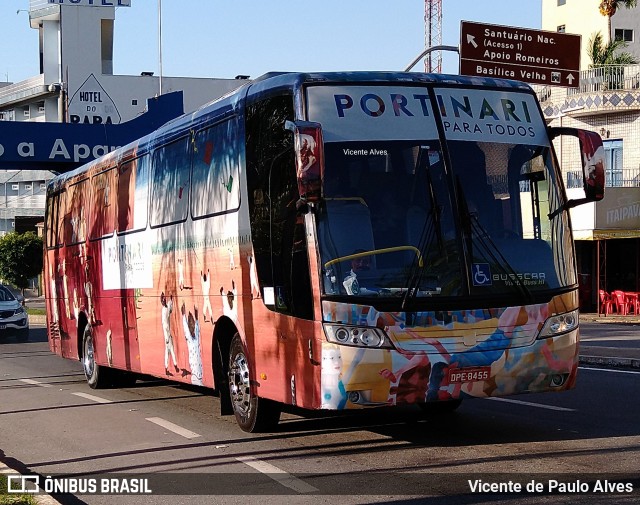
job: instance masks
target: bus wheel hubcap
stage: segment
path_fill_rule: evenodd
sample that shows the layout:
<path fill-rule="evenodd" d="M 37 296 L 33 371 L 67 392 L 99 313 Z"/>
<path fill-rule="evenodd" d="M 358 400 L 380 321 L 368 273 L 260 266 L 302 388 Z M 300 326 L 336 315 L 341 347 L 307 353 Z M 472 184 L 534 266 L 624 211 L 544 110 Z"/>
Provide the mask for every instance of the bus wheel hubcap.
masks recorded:
<path fill-rule="evenodd" d="M 84 370 L 87 377 L 91 377 L 93 374 L 95 364 L 94 357 L 94 350 L 92 338 L 89 334 L 86 338 L 84 358 Z"/>
<path fill-rule="evenodd" d="M 248 364 L 244 354 L 237 354 L 234 358 L 231 364 L 229 372 L 229 381 L 231 398 L 235 411 L 245 416 L 249 413 L 251 396 L 250 389 L 250 380 Z"/>

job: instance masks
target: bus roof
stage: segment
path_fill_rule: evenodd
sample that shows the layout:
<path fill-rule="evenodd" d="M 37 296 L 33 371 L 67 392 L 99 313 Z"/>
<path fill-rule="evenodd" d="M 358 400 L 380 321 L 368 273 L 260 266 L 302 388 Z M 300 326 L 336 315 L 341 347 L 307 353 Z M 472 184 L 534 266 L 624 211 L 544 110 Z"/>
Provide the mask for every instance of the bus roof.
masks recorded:
<path fill-rule="evenodd" d="M 308 84 L 352 83 L 369 84 L 391 83 L 436 84 L 518 89 L 522 91 L 533 91 L 529 85 L 520 81 L 449 74 L 438 74 L 415 72 L 383 71 L 347 71 L 343 72 L 270 72 L 256 78 L 222 96 L 203 105 L 195 111 L 183 115 L 168 122 L 153 132 L 74 170 L 60 175 L 50 181 L 50 189 L 54 190 L 66 181 L 84 172 L 90 167 L 100 164 L 117 164 L 120 160 L 134 157 L 153 149 L 158 142 L 163 142 L 182 131 L 186 124 L 201 123 L 218 120 L 234 112 L 239 102 L 245 97 L 256 97 L 268 92 L 280 89 L 284 90 L 299 89 Z"/>

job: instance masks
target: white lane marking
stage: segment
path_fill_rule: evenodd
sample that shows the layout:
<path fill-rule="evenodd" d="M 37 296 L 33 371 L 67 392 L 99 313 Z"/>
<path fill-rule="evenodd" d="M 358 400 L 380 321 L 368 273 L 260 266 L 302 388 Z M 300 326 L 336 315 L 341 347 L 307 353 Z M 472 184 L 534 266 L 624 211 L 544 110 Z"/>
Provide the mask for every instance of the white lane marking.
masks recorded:
<path fill-rule="evenodd" d="M 72 394 L 92 401 L 103 404 L 112 403 L 112 400 L 110 400 L 96 396 L 87 393 L 77 392 L 72 393 Z"/>
<path fill-rule="evenodd" d="M 188 439 L 193 439 L 201 436 L 201 435 L 182 427 L 164 419 L 157 417 L 150 418 L 145 419 L 164 428 Z"/>
<path fill-rule="evenodd" d="M 280 484 L 293 490 L 299 493 L 309 493 L 318 491 L 318 489 L 291 475 L 279 468 L 266 462 L 262 461 L 250 456 L 245 456 L 235 458 L 239 461 L 266 475 Z"/>
<path fill-rule="evenodd" d="M 18 379 L 19 381 L 30 385 L 34 385 L 42 387 L 52 387 L 51 384 L 45 383 L 32 379 L 25 378 L 23 379 Z"/>
<path fill-rule="evenodd" d="M 630 374 L 636 374 L 636 375 L 640 374 L 640 371 L 625 370 L 611 369 L 600 368 L 588 367 L 579 367 L 580 370 L 589 370 L 605 372 L 623 373 Z"/>
<path fill-rule="evenodd" d="M 525 401 L 508 399 L 506 398 L 491 397 L 486 399 L 492 400 L 529 406 L 545 409 L 560 411 L 573 412 L 577 409 L 571 409 L 567 408 L 548 405 L 544 405 Z"/>

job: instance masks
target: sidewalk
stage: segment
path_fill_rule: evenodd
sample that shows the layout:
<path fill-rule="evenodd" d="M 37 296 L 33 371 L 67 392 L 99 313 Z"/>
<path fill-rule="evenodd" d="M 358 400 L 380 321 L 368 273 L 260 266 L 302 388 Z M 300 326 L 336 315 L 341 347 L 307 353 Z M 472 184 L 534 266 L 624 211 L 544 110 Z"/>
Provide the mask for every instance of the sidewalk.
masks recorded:
<path fill-rule="evenodd" d="M 636 326 L 638 331 L 633 331 L 633 335 L 624 337 L 624 346 L 608 346 L 590 345 L 588 340 L 581 341 L 579 356 L 580 365 L 607 367 L 635 370 L 640 370 L 640 315 L 634 315 L 622 316 L 615 314 L 606 316 L 593 313 L 580 313 L 580 322 L 596 323 L 604 325 L 623 325 L 632 331 Z"/>

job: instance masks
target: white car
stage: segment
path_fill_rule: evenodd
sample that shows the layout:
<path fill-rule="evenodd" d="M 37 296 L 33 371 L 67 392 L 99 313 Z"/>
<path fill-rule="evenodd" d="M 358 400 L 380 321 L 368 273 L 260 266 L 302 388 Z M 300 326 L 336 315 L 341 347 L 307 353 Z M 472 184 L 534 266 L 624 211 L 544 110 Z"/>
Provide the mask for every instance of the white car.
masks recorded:
<path fill-rule="evenodd" d="M 0 284 L 0 339 L 9 335 L 13 335 L 17 336 L 19 340 L 24 341 L 28 340 L 29 332 L 29 321 L 27 313 L 21 302 L 17 299 L 9 289 Z"/>

